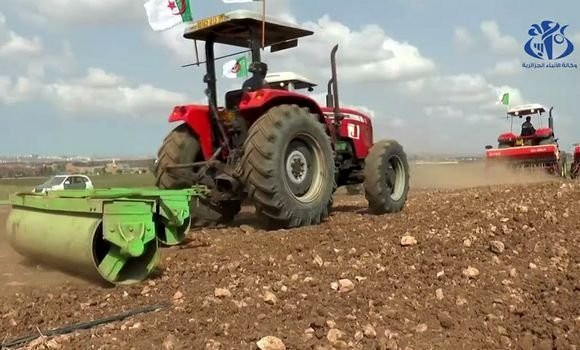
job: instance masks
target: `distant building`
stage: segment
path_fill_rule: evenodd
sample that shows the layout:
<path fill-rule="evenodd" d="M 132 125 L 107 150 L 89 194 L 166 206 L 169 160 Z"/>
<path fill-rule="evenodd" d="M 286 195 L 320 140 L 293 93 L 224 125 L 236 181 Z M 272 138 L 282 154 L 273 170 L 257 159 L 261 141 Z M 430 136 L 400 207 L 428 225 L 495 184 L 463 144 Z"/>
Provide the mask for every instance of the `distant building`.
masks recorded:
<path fill-rule="evenodd" d="M 103 166 L 87 165 L 79 165 L 70 162 L 65 165 L 65 172 L 71 174 L 95 175 L 101 175 L 103 172 Z"/>

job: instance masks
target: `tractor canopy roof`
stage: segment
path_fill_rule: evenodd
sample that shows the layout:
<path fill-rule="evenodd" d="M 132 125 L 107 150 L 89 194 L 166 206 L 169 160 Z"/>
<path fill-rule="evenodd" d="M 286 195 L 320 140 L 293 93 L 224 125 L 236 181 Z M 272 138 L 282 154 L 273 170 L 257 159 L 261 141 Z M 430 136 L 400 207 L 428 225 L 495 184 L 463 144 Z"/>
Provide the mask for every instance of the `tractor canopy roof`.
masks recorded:
<path fill-rule="evenodd" d="M 520 117 L 529 115 L 538 114 L 539 112 L 540 115 L 546 112 L 546 110 L 542 105 L 538 104 L 528 104 L 526 105 L 516 106 L 508 110 L 508 115 L 515 117 Z"/>
<path fill-rule="evenodd" d="M 292 84 L 296 90 L 307 88 L 312 88 L 318 85 L 308 79 L 293 72 L 279 72 L 277 73 L 271 73 L 266 76 L 266 82 L 271 86 L 275 85 L 279 85 L 281 87 L 285 87 L 290 84 Z"/>
<path fill-rule="evenodd" d="M 216 43 L 241 47 L 249 47 L 249 41 L 252 39 L 261 39 L 263 22 L 262 14 L 246 10 L 238 10 L 199 20 L 195 22 L 184 31 L 183 38 L 205 41 L 212 39 Z M 266 17 L 265 24 L 265 47 L 286 44 L 290 47 L 296 46 L 298 38 L 305 37 L 313 34 L 313 32 L 297 26 L 293 24 Z"/>

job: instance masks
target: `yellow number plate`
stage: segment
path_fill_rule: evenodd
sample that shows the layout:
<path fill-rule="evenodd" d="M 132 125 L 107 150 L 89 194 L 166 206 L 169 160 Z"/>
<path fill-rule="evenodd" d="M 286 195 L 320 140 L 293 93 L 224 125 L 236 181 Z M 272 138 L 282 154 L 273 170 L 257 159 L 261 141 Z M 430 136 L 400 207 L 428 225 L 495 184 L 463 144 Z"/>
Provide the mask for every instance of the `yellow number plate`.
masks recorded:
<path fill-rule="evenodd" d="M 197 31 L 198 30 L 212 26 L 226 21 L 228 18 L 226 15 L 222 14 L 220 15 L 219 15 L 203 19 L 200 20 L 195 23 L 195 27 Z"/>

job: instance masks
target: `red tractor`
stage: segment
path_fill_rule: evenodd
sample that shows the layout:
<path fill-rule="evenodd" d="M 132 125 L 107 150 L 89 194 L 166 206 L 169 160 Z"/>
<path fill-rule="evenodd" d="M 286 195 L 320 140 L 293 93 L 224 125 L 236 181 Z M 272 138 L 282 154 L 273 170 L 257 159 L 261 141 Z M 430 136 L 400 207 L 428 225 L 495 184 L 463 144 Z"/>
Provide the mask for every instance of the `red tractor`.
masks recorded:
<path fill-rule="evenodd" d="M 566 170 L 564 153 L 560 151 L 557 141 L 554 135 L 552 111 L 553 107 L 549 110 L 549 115 L 547 127 L 544 127 L 542 117 L 546 111 L 544 107 L 538 104 L 529 104 L 512 108 L 507 112 L 507 117 L 511 119 L 511 127 L 510 132 L 501 134 L 498 139 L 498 147 L 494 149 L 491 145 L 486 146 L 486 166 L 492 166 L 496 164 L 505 164 L 514 168 L 542 168 L 551 174 L 562 176 L 566 176 Z M 513 124 L 516 117 L 520 119 L 526 117 L 528 125 L 533 127 L 522 129 L 523 133 L 519 135 L 513 134 Z M 536 130 L 531 123 L 532 116 L 537 116 L 536 121 L 540 127 Z"/>
<path fill-rule="evenodd" d="M 572 164 L 570 170 L 570 175 L 572 179 L 577 179 L 579 175 L 580 177 L 580 144 L 576 144 L 574 150 L 574 156 Z"/>
<path fill-rule="evenodd" d="M 286 87 L 268 81 L 268 66 L 261 61 L 262 26 L 265 26 L 264 42 L 274 52 L 296 47 L 299 39 L 314 33 L 281 21 L 267 19 L 263 24 L 261 15 L 252 12 L 239 10 L 198 21 L 185 31 L 184 38 L 205 42 L 206 74 L 204 79 L 209 105 L 187 105 L 174 107 L 169 122 L 182 122 L 165 139 L 159 151 L 155 171 L 158 188 L 177 189 L 198 184 L 208 186 L 211 194 L 206 200 L 192 202 L 192 226 L 204 226 L 231 221 L 240 210 L 242 201 L 247 199 L 255 205 L 257 214 L 269 227 L 286 228 L 317 224 L 326 218 L 331 210 L 333 194 L 338 186 L 363 183 L 371 214 L 397 213 L 405 206 L 409 185 L 409 171 L 407 159 L 402 147 L 395 141 L 387 140 L 374 143 L 371 119 L 362 113 L 353 110 L 340 108 L 336 67 L 337 44 L 331 55 L 332 77 L 328 85 L 327 106 L 322 108 L 311 98 Z M 218 107 L 214 44 L 228 45 L 245 48 L 251 53 L 250 78 L 244 82 L 241 89 L 227 92 L 224 107 Z"/>

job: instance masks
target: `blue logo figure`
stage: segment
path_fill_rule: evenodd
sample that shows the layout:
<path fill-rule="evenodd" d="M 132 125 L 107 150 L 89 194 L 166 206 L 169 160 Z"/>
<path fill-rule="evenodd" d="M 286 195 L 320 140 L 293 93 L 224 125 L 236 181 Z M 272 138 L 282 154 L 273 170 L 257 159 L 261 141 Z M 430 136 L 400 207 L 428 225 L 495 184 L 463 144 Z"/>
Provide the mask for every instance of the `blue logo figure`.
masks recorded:
<path fill-rule="evenodd" d="M 570 55 L 574 50 L 574 46 L 572 42 L 566 38 L 564 32 L 569 25 L 561 26 L 559 23 L 547 20 L 543 20 L 540 25 L 534 23 L 528 33 L 531 37 L 524 47 L 526 53 L 535 58 L 545 60 L 556 60 Z"/>

